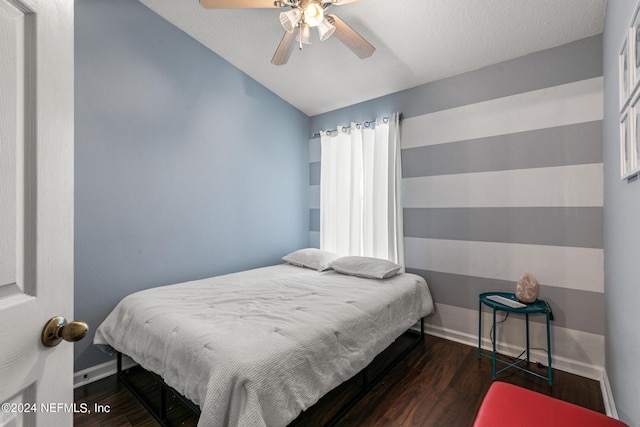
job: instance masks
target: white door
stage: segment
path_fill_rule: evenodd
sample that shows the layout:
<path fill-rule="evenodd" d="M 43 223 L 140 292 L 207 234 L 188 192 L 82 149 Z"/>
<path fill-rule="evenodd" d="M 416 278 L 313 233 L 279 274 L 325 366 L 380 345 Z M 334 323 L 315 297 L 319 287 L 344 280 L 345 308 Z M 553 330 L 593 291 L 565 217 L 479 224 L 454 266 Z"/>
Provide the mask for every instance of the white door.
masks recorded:
<path fill-rule="evenodd" d="M 42 327 L 53 315 L 73 319 L 73 80 L 73 0 L 0 0 L 0 405 L 0 426 L 72 426 L 73 394 L 73 345 L 64 341 L 56 347 L 47 348 L 41 342 Z"/>

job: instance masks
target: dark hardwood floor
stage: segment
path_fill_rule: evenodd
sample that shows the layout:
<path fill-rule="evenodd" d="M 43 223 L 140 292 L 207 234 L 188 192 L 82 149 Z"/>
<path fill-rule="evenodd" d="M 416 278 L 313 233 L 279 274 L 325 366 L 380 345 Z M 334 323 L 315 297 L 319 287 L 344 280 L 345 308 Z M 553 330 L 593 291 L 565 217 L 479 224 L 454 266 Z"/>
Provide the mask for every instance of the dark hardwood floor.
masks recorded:
<path fill-rule="evenodd" d="M 491 360 L 487 358 L 477 359 L 477 348 L 426 335 L 424 340 L 383 378 L 377 385 L 338 422 L 339 427 L 356 426 L 471 426 L 481 402 L 491 383 Z M 74 426 L 142 426 L 147 427 L 159 425 L 130 392 L 112 376 L 76 389 L 75 400 L 77 404 L 86 403 L 92 410 L 96 404 L 111 408 L 109 413 L 74 414 Z M 517 370 L 511 370 L 497 376 L 499 380 L 514 384 L 604 413 L 604 407 L 599 382 L 557 370 L 553 371 L 554 385 L 550 388 L 546 381 Z M 292 427 L 320 426 L 330 419 L 339 407 L 357 391 L 361 380 L 360 376 L 356 376 L 327 395 L 292 423 Z M 169 399 L 168 417 L 172 425 L 195 426 L 198 420 L 184 409 L 177 400 Z M 408 344 L 404 337 L 371 364 L 372 376 L 383 367 L 392 356 Z M 134 372 L 141 388 L 146 388 L 149 393 L 157 393 L 158 387 L 152 384 L 145 372 Z M 538 371 L 546 376 L 546 367 Z"/>

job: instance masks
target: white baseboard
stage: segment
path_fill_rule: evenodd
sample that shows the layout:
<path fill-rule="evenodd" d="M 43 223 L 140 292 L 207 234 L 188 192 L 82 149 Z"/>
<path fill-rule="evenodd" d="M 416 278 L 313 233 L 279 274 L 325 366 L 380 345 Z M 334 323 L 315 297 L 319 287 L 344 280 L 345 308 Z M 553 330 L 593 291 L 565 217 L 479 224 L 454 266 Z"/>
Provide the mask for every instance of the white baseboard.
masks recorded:
<path fill-rule="evenodd" d="M 595 380 L 600 381 L 603 376 L 603 367 L 588 364 L 564 357 L 552 354 L 552 366 L 553 368 Z M 425 325 L 425 332 L 428 334 L 477 348 L 478 344 L 478 336 L 437 326 L 431 325 Z M 508 344 L 500 344 L 499 351 L 503 354 L 511 356 L 516 356 L 521 353 L 522 348 Z M 531 350 L 532 360 L 547 365 L 547 358 L 546 353 L 535 350 Z M 488 337 L 482 339 L 482 348 L 489 350 L 493 347 Z"/>
<path fill-rule="evenodd" d="M 611 388 L 606 371 L 607 369 L 603 370 L 603 375 L 600 381 L 601 390 L 602 392 L 605 409 L 607 415 L 613 418 L 618 419 L 618 414 L 615 405 Z"/>
<path fill-rule="evenodd" d="M 115 359 L 74 373 L 74 388 L 88 384 L 115 374 L 117 370 L 117 363 Z M 123 356 L 122 362 L 123 369 L 127 369 L 137 365 L 137 363 L 127 356 Z"/>

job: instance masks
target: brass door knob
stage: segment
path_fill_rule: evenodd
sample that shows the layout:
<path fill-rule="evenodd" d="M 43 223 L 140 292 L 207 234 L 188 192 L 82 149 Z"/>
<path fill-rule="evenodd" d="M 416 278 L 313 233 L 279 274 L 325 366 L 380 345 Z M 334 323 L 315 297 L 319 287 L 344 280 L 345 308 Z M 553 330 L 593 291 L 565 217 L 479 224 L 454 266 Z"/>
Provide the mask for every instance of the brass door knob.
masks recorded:
<path fill-rule="evenodd" d="M 67 323 L 66 318 L 57 316 L 59 317 L 54 317 L 47 322 L 43 330 L 41 339 L 44 346 L 49 347 L 53 347 L 59 344 L 63 340 L 70 342 L 78 341 L 85 337 L 88 330 L 88 326 L 85 322 L 74 321 Z"/>

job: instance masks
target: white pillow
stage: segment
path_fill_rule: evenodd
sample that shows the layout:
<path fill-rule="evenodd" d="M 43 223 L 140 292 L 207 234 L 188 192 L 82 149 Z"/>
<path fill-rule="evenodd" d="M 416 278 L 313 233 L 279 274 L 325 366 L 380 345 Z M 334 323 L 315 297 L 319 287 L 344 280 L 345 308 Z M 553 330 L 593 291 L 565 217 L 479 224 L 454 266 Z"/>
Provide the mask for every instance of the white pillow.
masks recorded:
<path fill-rule="evenodd" d="M 314 248 L 307 248 L 295 251 L 283 257 L 282 259 L 292 265 L 314 269 L 318 271 L 324 271 L 330 269 L 329 264 L 339 256 L 330 252 Z"/>
<path fill-rule="evenodd" d="M 341 273 L 360 277 L 369 278 L 386 279 L 391 277 L 398 273 L 401 268 L 401 266 L 390 261 L 378 258 L 355 256 L 346 256 L 331 262 L 329 266 L 336 271 Z"/>

